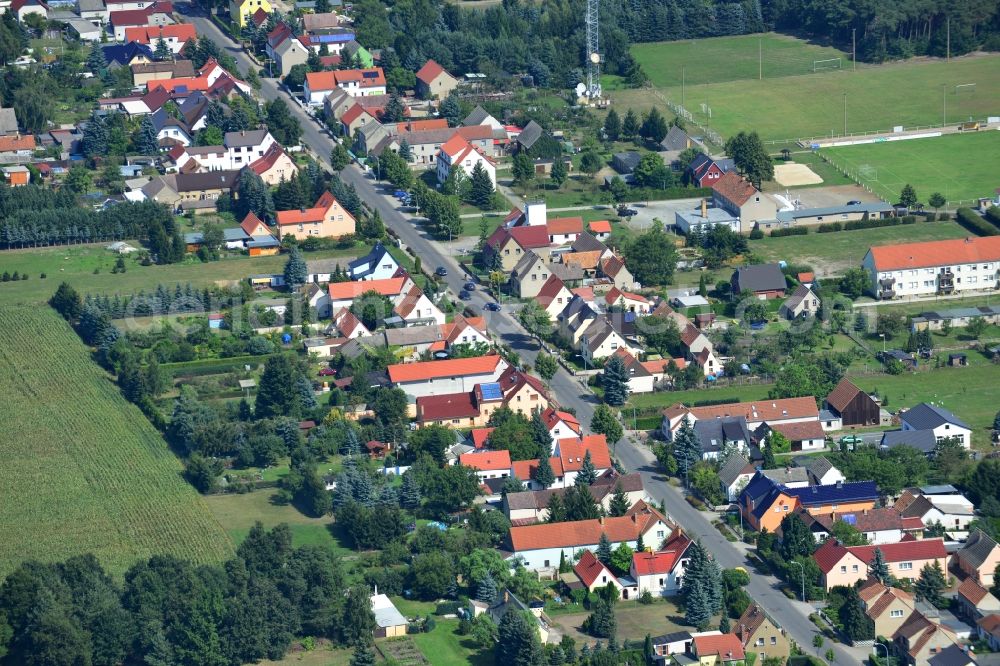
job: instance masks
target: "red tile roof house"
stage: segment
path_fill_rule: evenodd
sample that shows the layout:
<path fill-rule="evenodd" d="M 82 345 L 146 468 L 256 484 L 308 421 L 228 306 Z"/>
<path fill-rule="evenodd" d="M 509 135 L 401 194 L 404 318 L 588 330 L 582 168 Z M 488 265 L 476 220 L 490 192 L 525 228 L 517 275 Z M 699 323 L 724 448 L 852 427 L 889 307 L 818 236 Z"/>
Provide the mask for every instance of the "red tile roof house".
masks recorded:
<path fill-rule="evenodd" d="M 768 226 L 776 222 L 777 206 L 774 200 L 768 195 L 763 193 L 734 171 L 730 171 L 725 174 L 712 185 L 712 199 L 713 205 L 726 211 L 740 220 L 740 232 L 749 233 L 757 223 L 762 223 Z"/>
<path fill-rule="evenodd" d="M 918 517 L 903 517 L 895 508 L 887 507 L 848 512 L 839 512 L 813 515 L 804 509 L 800 510 L 800 517 L 811 530 L 818 544 L 826 540 L 835 521 L 843 521 L 855 527 L 867 540 L 869 544 L 876 545 L 898 543 L 907 534 L 914 534 L 917 539 L 922 533 L 924 526 Z"/>
<path fill-rule="evenodd" d="M 458 86 L 459 81 L 451 75 L 439 64 L 431 58 L 416 72 L 416 87 L 418 95 L 423 99 L 443 99 Z"/>
<path fill-rule="evenodd" d="M 469 392 L 478 384 L 496 383 L 509 365 L 497 354 L 493 353 L 478 357 L 389 365 L 387 370 L 391 384 L 401 389 L 413 398 L 449 393 Z M 366 286 L 373 282 L 365 282 Z"/>
<path fill-rule="evenodd" d="M 617 588 L 620 595 L 623 588 L 622 584 L 612 572 L 590 551 L 584 551 L 578 562 L 574 565 L 573 570 L 584 586 L 589 592 L 593 592 L 610 584 Z"/>
<path fill-rule="evenodd" d="M 137 42 L 148 45 L 155 50 L 160 39 L 165 42 L 173 54 L 179 54 L 189 40 L 197 38 L 196 30 L 194 24 L 182 24 L 155 26 L 140 26 L 125 28 L 125 42 Z"/>
<path fill-rule="evenodd" d="M 945 549 L 942 537 L 890 544 L 844 547 L 836 539 L 827 540 L 814 554 L 814 558 L 821 571 L 825 588 L 829 590 L 838 585 L 849 586 L 868 578 L 868 566 L 872 560 L 876 548 L 881 550 L 892 575 L 899 579 L 917 580 L 924 565 L 938 561 L 944 573 L 948 571 L 950 557 Z"/>
<path fill-rule="evenodd" d="M 679 594 L 686 564 L 690 561 L 684 556 L 691 543 L 690 539 L 678 529 L 658 551 L 634 552 L 630 573 L 631 578 L 637 583 L 637 596 L 649 591 L 653 596 L 671 596 Z"/>
<path fill-rule="evenodd" d="M 661 429 L 669 440 L 679 427 L 686 415 L 692 425 L 700 419 L 735 417 L 744 416 L 749 430 L 757 430 L 765 421 L 769 424 L 790 423 L 813 421 L 818 422 L 819 414 L 815 398 L 810 396 L 804 397 L 736 403 L 698 407 L 687 407 L 679 403 L 663 410 L 664 419 Z"/>
<path fill-rule="evenodd" d="M 488 450 L 469 452 L 459 457 L 459 464 L 476 470 L 477 475 L 481 481 L 489 479 L 506 478 L 511 475 L 511 460 L 509 452 L 505 450 L 496 451 Z"/>
<path fill-rule="evenodd" d="M 1000 612 L 1000 601 L 988 590 L 972 578 L 966 578 L 958 588 L 956 598 L 959 603 L 959 614 L 968 620 L 974 622 L 986 616 Z"/>
<path fill-rule="evenodd" d="M 548 259 L 550 243 L 547 228 L 543 226 L 525 226 L 508 229 L 501 226 L 487 239 L 485 253 L 491 256 L 486 258 L 490 261 L 493 254 L 500 254 L 502 270 L 509 273 L 513 269 L 524 253 L 530 250 L 536 253 L 543 259 Z"/>
<path fill-rule="evenodd" d="M 664 515 L 644 502 L 639 502 L 624 516 L 579 521 L 511 527 L 502 548 L 509 556 L 523 558 L 526 569 L 535 570 L 557 567 L 562 557 L 573 562 L 577 554 L 587 550 L 596 552 L 602 534 L 606 535 L 614 549 L 623 542 L 634 548 L 641 534 L 646 545 L 658 545 L 672 533 L 675 528 Z"/>
<path fill-rule="evenodd" d="M 698 659 L 698 663 L 706 666 L 743 665 L 745 658 L 745 654 L 742 642 L 736 634 L 717 634 L 715 635 L 703 635 L 694 637 L 692 643 L 692 654 Z"/>
<path fill-rule="evenodd" d="M 556 479 L 550 488 L 562 488 L 575 485 L 576 476 L 582 468 L 584 459 L 588 452 L 598 475 L 603 474 L 612 467 L 610 455 L 604 435 L 588 435 L 590 436 L 566 438 L 558 441 L 555 447 L 553 456 L 548 458 Z M 512 473 L 523 481 L 529 490 L 539 490 L 543 489 L 534 479 L 539 463 L 538 459 L 512 462 Z"/>

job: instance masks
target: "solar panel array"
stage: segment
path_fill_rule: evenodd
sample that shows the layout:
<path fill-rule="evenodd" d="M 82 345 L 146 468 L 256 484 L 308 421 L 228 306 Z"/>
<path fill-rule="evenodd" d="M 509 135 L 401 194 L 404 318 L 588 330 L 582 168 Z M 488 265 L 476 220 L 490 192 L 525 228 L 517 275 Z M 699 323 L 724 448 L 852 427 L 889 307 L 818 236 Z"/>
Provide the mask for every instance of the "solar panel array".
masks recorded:
<path fill-rule="evenodd" d="M 480 385 L 480 390 L 484 400 L 498 400 L 502 398 L 502 392 L 499 383 L 485 383 Z"/>

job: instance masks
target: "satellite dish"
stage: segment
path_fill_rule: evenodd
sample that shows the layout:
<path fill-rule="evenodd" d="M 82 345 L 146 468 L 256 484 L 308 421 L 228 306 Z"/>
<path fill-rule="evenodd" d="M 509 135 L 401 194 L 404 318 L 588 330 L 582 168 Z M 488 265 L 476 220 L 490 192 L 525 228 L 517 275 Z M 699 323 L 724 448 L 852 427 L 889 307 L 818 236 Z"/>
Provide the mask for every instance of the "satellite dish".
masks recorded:
<path fill-rule="evenodd" d="M 586 85 L 580 81 L 575 88 L 576 94 L 579 96 L 583 96 L 586 91 Z"/>
<path fill-rule="evenodd" d="M 600 62 L 600 54 L 595 52 L 590 54 L 590 61 L 595 64 L 599 64 Z"/>

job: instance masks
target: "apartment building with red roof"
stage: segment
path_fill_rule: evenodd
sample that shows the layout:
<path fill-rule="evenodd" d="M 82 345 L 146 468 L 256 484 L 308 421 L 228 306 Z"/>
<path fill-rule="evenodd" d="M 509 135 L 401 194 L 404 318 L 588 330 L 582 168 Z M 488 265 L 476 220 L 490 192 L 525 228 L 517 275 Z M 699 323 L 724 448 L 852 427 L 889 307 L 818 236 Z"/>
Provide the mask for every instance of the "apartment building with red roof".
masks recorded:
<path fill-rule="evenodd" d="M 870 247 L 860 266 L 868 273 L 875 297 L 883 300 L 918 296 L 949 295 L 996 289 L 1000 278 L 1000 236 L 989 236 L 909 243 Z"/>
<path fill-rule="evenodd" d="M 641 534 L 645 544 L 660 544 L 673 532 L 674 527 L 662 513 L 644 502 L 639 502 L 623 517 L 606 517 L 590 520 L 511 527 L 502 547 L 511 557 L 518 556 L 524 559 L 526 568 L 533 570 L 557 567 L 562 557 L 567 561 L 573 561 L 578 553 L 587 550 L 595 552 L 604 533 L 614 549 L 623 542 L 634 548 Z"/>
<path fill-rule="evenodd" d="M 356 227 L 355 218 L 327 190 L 317 201 L 312 208 L 277 212 L 276 219 L 281 236 L 290 235 L 300 240 L 311 238 L 338 238 L 355 233 Z"/>
<path fill-rule="evenodd" d="M 899 543 L 861 546 L 843 546 L 835 539 L 827 540 L 812 556 L 821 570 L 823 583 L 828 591 L 838 585 L 848 586 L 868 578 L 868 568 L 873 558 L 875 549 L 880 549 L 889 568 L 889 572 L 898 579 L 916 580 L 925 565 L 937 562 L 944 572 L 948 571 L 950 557 L 945 548 L 943 538 L 937 538 L 904 541 Z"/>

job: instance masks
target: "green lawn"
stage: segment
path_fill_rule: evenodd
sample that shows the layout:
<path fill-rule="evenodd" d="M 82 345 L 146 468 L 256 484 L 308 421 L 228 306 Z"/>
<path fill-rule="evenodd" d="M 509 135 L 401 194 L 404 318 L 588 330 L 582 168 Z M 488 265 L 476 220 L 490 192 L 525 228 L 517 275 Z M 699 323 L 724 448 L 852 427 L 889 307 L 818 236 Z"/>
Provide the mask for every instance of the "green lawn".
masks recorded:
<path fill-rule="evenodd" d="M 848 59 L 842 60 L 843 70 L 812 73 L 813 60 L 829 52 L 788 37 L 765 36 L 765 50 L 784 40 L 792 40 L 787 48 L 788 58 L 769 68 L 765 57 L 764 81 L 756 81 L 756 35 L 681 42 L 634 45 L 633 50 L 660 91 L 675 104 L 682 101 L 680 78 L 682 68 L 685 74 L 684 105 L 698 122 L 706 123 L 726 138 L 741 130 L 757 130 L 764 139 L 779 140 L 836 135 L 844 133 L 844 98 L 847 94 L 847 132 L 890 131 L 895 126 L 940 125 L 946 101 L 948 123 L 994 115 L 1000 106 L 1000 54 L 959 57 L 947 62 L 934 59 L 919 59 L 876 66 L 860 66 L 852 73 Z M 652 105 L 662 106 L 655 96 L 644 90 L 623 90 L 610 93 L 617 107 L 647 108 Z M 955 93 L 956 84 L 977 83 L 975 92 Z M 690 51 L 691 66 L 680 67 L 677 61 L 685 49 Z M 711 117 L 700 108 L 703 103 L 711 107 Z"/>
<path fill-rule="evenodd" d="M 494 666 L 494 657 L 492 651 L 480 651 L 471 637 L 458 635 L 457 631 L 460 620 L 435 618 L 436 625 L 435 629 L 428 633 L 412 634 L 412 638 L 429 663 L 435 666 Z"/>
<path fill-rule="evenodd" d="M 642 641 L 648 633 L 667 633 L 688 629 L 683 622 L 683 612 L 673 600 L 663 599 L 647 605 L 641 604 L 633 600 L 618 602 L 615 607 L 615 614 L 617 622 L 618 641 L 631 640 Z M 584 643 L 592 645 L 598 640 L 583 633 L 582 624 L 589 614 L 588 610 L 578 613 L 558 614 L 551 619 L 576 640 L 578 648 Z M 717 626 L 719 622 L 714 622 L 712 626 Z"/>
<path fill-rule="evenodd" d="M 255 522 L 259 521 L 267 528 L 271 528 L 281 523 L 287 523 L 292 531 L 294 546 L 309 545 L 319 545 L 327 547 L 340 555 L 347 555 L 354 552 L 343 545 L 331 529 L 332 523 L 329 518 L 311 518 L 304 515 L 293 506 L 278 504 L 273 501 L 275 491 L 267 489 L 263 489 L 245 494 L 226 494 L 207 496 L 205 501 L 218 522 L 223 525 L 233 542 L 238 544 L 244 539 Z"/>
<path fill-rule="evenodd" d="M 134 256 L 126 259 L 127 271 L 123 274 L 111 274 L 118 256 L 105 249 L 106 243 L 98 244 L 0 251 L 0 271 L 27 273 L 30 278 L 26 281 L 0 283 L 0 305 L 44 303 L 54 293 L 61 281 L 68 281 L 81 293 L 129 293 L 153 289 L 159 284 L 191 283 L 198 288 L 221 281 L 240 281 L 253 274 L 281 272 L 286 260 L 286 256 L 257 257 L 231 256 L 215 262 L 203 263 L 192 257 L 181 264 L 142 266 Z M 340 257 L 353 257 L 368 250 L 366 245 L 344 250 L 329 250 L 305 253 L 306 260 Z M 47 275 L 46 279 L 39 278 L 42 273 Z"/>
<path fill-rule="evenodd" d="M 919 221 L 915 224 L 828 233 L 816 233 L 814 229 L 802 236 L 768 237 L 749 241 L 750 250 L 766 261 L 786 261 L 790 263 L 811 265 L 821 277 L 841 274 L 849 268 L 859 266 L 870 246 L 899 243 L 960 238 L 969 234 L 955 222 L 947 221 L 929 223 Z"/>
<path fill-rule="evenodd" d="M 137 561 L 155 554 L 168 554 L 204 563 L 218 563 L 232 554 L 232 543 L 203 500 L 182 477 L 182 465 L 139 409 L 126 400 L 65 321 L 48 307 L 0 306 L 0 392 L 5 397 L 0 413 L 0 431 L 3 435 L 4 471 L 0 488 L 0 578 L 25 560 L 55 561 L 91 552 L 116 576 Z"/>
<path fill-rule="evenodd" d="M 976 197 L 992 196 L 1000 181 L 1000 132 L 987 131 L 930 138 L 824 149 L 823 153 L 851 174 L 855 178 L 888 201 L 897 201 L 901 190 L 907 182 L 914 187 L 920 201 L 926 203 L 930 194 L 937 192 L 943 194 L 951 206 L 971 204 Z M 969 155 L 975 155 L 976 169 L 961 169 Z"/>
<path fill-rule="evenodd" d="M 751 79 L 756 81 L 762 72 L 764 79 L 812 74 L 815 60 L 841 58 L 840 67 L 850 68 L 850 56 L 834 48 L 814 45 L 790 36 L 773 33 L 669 42 L 640 43 L 632 46 L 632 53 L 649 77 L 653 85 L 660 88 L 680 87 L 683 79 L 687 86 Z M 826 63 L 831 68 L 836 63 Z"/>

